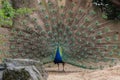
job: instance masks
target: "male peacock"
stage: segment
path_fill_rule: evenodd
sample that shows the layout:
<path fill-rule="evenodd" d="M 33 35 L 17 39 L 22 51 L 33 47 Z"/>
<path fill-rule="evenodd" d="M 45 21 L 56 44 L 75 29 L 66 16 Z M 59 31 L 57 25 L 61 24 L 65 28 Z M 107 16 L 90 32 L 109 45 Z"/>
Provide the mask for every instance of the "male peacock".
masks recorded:
<path fill-rule="evenodd" d="M 10 51 L 12 57 L 17 58 L 29 58 L 34 59 L 41 60 L 44 64 L 52 62 L 59 63 L 66 63 L 70 64 L 87 69 L 95 69 L 102 68 L 108 65 L 109 66 L 115 65 L 115 62 L 119 61 L 118 60 L 120 55 L 120 51 L 119 32 L 116 31 L 112 29 L 111 28 L 113 22 L 111 21 L 106 20 L 107 17 L 105 15 L 101 15 L 98 11 L 98 13 L 94 10 L 92 6 L 88 8 L 85 9 L 78 0 L 78 3 L 70 2 L 68 3 L 69 0 L 66 0 L 66 2 L 63 6 L 58 3 L 62 0 L 48 0 L 48 2 L 44 1 L 46 0 L 41 0 L 40 4 L 39 2 L 40 7 L 39 11 L 38 11 L 32 15 L 28 15 L 24 16 L 27 18 L 20 20 L 22 21 L 18 21 L 17 26 L 13 27 L 15 28 L 10 29 L 11 33 L 11 36 L 9 41 L 10 45 L 10 48 L 9 53 Z"/>
<path fill-rule="evenodd" d="M 63 72 L 64 70 L 64 64 L 65 64 L 63 60 L 62 59 L 62 49 L 59 45 L 56 50 L 56 54 L 54 59 L 54 63 L 57 64 L 58 64 L 58 71 L 59 69 L 59 63 L 62 63 L 63 65 Z"/>

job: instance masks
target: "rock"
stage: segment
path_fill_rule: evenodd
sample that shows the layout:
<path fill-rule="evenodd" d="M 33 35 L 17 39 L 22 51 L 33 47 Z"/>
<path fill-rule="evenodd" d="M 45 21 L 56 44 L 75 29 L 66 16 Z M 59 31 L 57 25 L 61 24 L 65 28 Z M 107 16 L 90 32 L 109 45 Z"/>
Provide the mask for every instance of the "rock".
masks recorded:
<path fill-rule="evenodd" d="M 0 64 L 0 80 L 2 80 L 3 73 L 6 68 L 5 68 L 4 64 Z"/>
<path fill-rule="evenodd" d="M 44 69 L 41 63 L 38 61 L 26 59 L 5 59 L 3 63 L 5 64 L 6 68 L 6 69 L 1 71 L 0 74 L 4 73 L 3 74 L 3 80 L 47 80 L 47 76 L 48 78 L 47 74 Z M 1 78 L 0 80 L 2 80 Z"/>
<path fill-rule="evenodd" d="M 3 71 L 0 71 L 0 80 L 2 80 Z"/>
<path fill-rule="evenodd" d="M 17 69 L 19 70 L 15 69 L 14 70 L 6 69 L 3 73 L 3 78 L 1 79 L 6 80 L 32 80 L 30 79 L 31 77 L 28 71 L 23 68 L 24 69 Z"/>

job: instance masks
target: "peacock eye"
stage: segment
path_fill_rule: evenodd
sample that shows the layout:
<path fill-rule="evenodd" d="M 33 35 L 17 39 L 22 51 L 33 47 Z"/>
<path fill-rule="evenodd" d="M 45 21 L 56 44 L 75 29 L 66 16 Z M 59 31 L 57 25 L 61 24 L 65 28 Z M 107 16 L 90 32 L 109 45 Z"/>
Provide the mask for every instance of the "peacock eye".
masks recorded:
<path fill-rule="evenodd" d="M 45 19 L 48 19 L 50 17 L 47 15 L 46 14 Z"/>
<path fill-rule="evenodd" d="M 89 12 L 91 15 L 95 15 L 97 13 L 93 10 Z"/>
<path fill-rule="evenodd" d="M 60 8 L 63 9 L 64 7 L 65 6 L 61 5 Z"/>
<path fill-rule="evenodd" d="M 63 13 L 61 13 L 61 16 L 64 17 L 66 15 Z"/>
<path fill-rule="evenodd" d="M 39 2 L 39 5 L 42 5 L 42 2 Z"/>

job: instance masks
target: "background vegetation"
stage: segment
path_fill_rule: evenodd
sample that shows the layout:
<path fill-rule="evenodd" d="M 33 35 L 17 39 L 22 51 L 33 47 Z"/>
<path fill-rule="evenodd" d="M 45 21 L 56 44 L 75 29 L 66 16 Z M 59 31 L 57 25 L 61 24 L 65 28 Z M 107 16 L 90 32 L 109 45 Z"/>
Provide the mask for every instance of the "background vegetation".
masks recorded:
<path fill-rule="evenodd" d="M 93 4 L 100 8 L 101 8 L 102 11 L 106 14 L 107 18 L 111 20 L 114 19 L 120 20 L 120 7 L 116 4 L 114 4 L 112 0 L 93 0 Z M 116 0 L 114 1 L 118 1 L 120 0 Z"/>
<path fill-rule="evenodd" d="M 4 1 L 0 1 L 1 5 L 0 12 L 0 26 L 12 26 L 13 22 L 13 18 L 17 16 L 17 15 L 21 15 L 29 13 L 33 12 L 32 11 L 32 9 L 26 8 L 24 8 L 14 9 L 8 0 L 2 0 Z"/>

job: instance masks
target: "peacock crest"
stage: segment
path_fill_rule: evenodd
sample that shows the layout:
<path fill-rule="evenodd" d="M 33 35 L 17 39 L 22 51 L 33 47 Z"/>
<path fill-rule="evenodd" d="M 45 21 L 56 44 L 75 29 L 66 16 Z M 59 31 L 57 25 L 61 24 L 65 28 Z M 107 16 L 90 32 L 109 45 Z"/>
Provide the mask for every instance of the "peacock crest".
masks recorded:
<path fill-rule="evenodd" d="M 104 15 L 103 17 L 99 12 L 95 11 L 93 7 L 91 6 L 87 8 L 86 9 L 81 6 L 79 0 L 78 3 L 72 2 L 68 2 L 68 0 L 66 0 L 66 3 L 62 5 L 58 5 L 61 0 L 48 0 L 48 2 L 44 0 L 40 0 L 42 1 L 38 4 L 40 5 L 39 10 L 32 14 L 35 16 L 29 15 L 25 15 L 25 18 L 19 21 L 18 22 L 16 26 L 14 28 L 10 29 L 10 32 L 11 36 L 9 42 L 10 46 L 9 53 L 10 51 L 12 57 L 15 58 L 28 58 L 40 60 L 45 64 L 45 63 L 54 62 L 55 52 L 56 51 L 58 46 L 62 47 L 61 48 L 62 54 L 62 60 L 67 63 L 84 68 L 92 69 L 103 68 L 104 66 L 108 66 L 115 65 L 115 61 L 116 63 L 119 58 L 120 54 L 120 42 L 119 33 L 112 29 L 111 30 L 112 23 L 113 21 L 108 20 L 104 19 Z"/>

